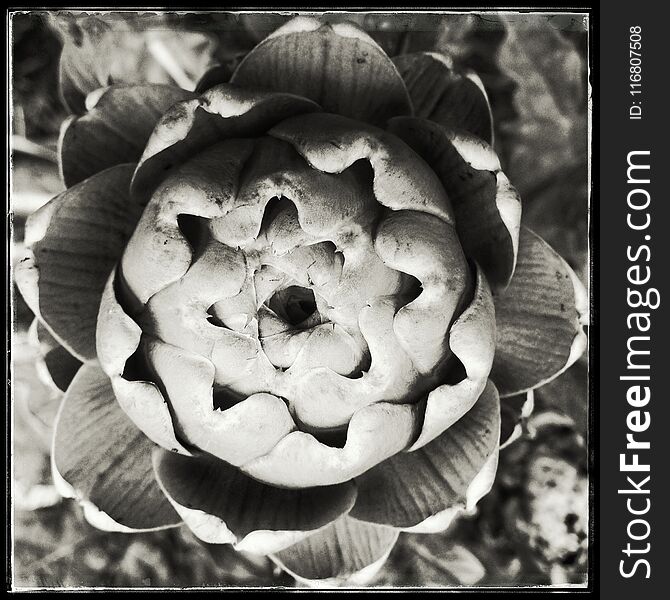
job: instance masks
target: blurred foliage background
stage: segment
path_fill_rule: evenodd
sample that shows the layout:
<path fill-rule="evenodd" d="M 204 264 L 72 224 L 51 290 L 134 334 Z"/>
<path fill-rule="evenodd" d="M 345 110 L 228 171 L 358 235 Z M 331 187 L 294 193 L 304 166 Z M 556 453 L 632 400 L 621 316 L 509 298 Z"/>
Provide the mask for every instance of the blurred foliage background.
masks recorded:
<path fill-rule="evenodd" d="M 391 56 L 409 51 L 436 50 L 450 54 L 460 66 L 477 71 L 489 93 L 495 125 L 495 144 L 505 171 L 523 199 L 523 220 L 559 251 L 588 286 L 588 25 L 581 15 L 502 14 L 394 15 L 356 13 L 332 15 L 332 19 L 351 19 L 366 29 Z M 586 580 L 588 537 L 587 362 L 585 356 L 565 373 L 535 393 L 535 412 L 523 420 L 521 438 L 502 451 L 495 488 L 479 504 L 476 514 L 463 516 L 442 535 L 403 534 L 373 586 L 482 586 L 583 584 Z M 265 559 L 237 553 L 228 547 L 199 544 L 185 528 L 133 535 L 101 532 L 87 524 L 74 501 L 61 499 L 51 482 L 48 456 L 50 428 L 61 395 L 40 381 L 28 331 L 33 315 L 14 289 L 13 378 L 13 527 L 12 580 L 15 587 L 146 587 L 295 586 L 294 582 Z M 111 51 L 99 56 L 111 81 L 151 81 L 193 87 L 211 66 L 227 72 L 260 40 L 291 16 L 281 14 L 133 13 L 95 15 L 82 26 L 70 13 L 24 12 L 11 15 L 12 120 L 12 156 L 11 203 L 13 222 L 14 261 L 21 250 L 25 217 L 63 189 L 57 166 L 57 141 L 60 125 L 69 113 L 58 91 L 59 57 L 65 36 L 80 36 L 82 51 L 99 51 L 102 32 L 112 31 Z"/>

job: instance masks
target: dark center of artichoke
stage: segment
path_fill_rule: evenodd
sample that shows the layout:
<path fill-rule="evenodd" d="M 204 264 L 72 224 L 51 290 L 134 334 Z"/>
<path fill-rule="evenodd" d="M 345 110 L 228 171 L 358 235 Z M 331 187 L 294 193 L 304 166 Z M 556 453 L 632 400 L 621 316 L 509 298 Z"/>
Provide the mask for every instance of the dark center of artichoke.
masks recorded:
<path fill-rule="evenodd" d="M 275 292 L 267 302 L 267 306 L 286 322 L 294 327 L 300 328 L 313 320 L 310 317 L 316 314 L 317 306 L 313 291 L 311 289 L 300 286 L 293 285 Z"/>

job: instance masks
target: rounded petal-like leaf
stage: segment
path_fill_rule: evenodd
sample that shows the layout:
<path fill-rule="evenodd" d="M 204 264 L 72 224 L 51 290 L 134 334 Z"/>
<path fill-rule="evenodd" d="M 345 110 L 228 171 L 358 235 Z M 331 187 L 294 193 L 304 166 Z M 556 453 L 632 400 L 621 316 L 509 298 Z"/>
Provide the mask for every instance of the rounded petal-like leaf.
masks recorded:
<path fill-rule="evenodd" d="M 472 409 L 440 436 L 416 451 L 398 454 L 372 469 L 357 479 L 359 494 L 357 501 L 351 512 L 352 517 L 363 521 L 405 528 L 415 527 L 430 518 L 455 508 L 467 508 L 468 495 L 482 497 L 481 486 L 477 484 L 477 493 L 468 491 L 473 481 L 493 455 L 497 456 L 500 427 L 500 409 L 498 392 L 490 381 Z"/>
<path fill-rule="evenodd" d="M 232 543 L 237 549 L 263 554 L 279 551 L 328 524 L 349 511 L 355 500 L 355 487 L 351 482 L 333 486 L 303 490 L 291 490 L 266 485 L 251 478 L 224 462 L 207 455 L 189 458 L 158 450 L 154 454 L 154 466 L 158 481 L 175 508 L 197 537 L 208 543 Z"/>
<path fill-rule="evenodd" d="M 189 451 L 177 440 L 169 407 L 155 383 L 141 380 L 129 380 L 125 375 L 127 361 L 138 349 L 142 334 L 141 328 L 126 312 L 118 301 L 116 288 L 117 280 L 116 273 L 112 272 L 103 291 L 97 325 L 97 347 L 98 357 L 103 370 L 110 378 L 119 404 L 123 410 L 144 434 L 155 443 L 169 450 L 189 455 Z"/>
<path fill-rule="evenodd" d="M 298 17 L 282 26 L 252 50 L 242 61 L 230 80 L 237 85 L 291 93 L 309 98 L 320 104 L 326 111 L 377 124 L 383 124 L 392 116 L 411 114 L 411 104 L 404 83 L 396 68 L 378 44 L 363 31 L 350 23 L 325 24 L 313 18 Z"/>
<path fill-rule="evenodd" d="M 128 418 L 117 403 L 109 379 L 96 364 L 86 364 L 79 370 L 65 396 L 57 417 L 52 450 L 52 469 L 55 482 L 62 495 L 75 498 L 87 506 L 88 516 L 98 517 L 104 528 L 124 531 L 158 529 L 178 525 L 181 521 L 161 491 L 155 480 L 151 461 L 152 443 Z"/>
<path fill-rule="evenodd" d="M 208 359 L 158 340 L 147 339 L 145 351 L 151 367 L 165 392 L 174 415 L 176 428 L 186 442 L 231 464 L 239 466 L 267 453 L 282 439 L 296 428 L 285 402 L 276 396 L 266 393 L 254 394 L 224 410 L 215 409 L 213 398 L 214 366 Z"/>
<path fill-rule="evenodd" d="M 586 348 L 587 337 L 583 329 L 588 317 L 588 297 L 584 287 L 567 263 L 545 241 L 525 227 L 521 229 L 519 252 L 515 274 L 508 288 L 495 297 L 497 331 L 496 352 L 491 377 L 498 387 L 502 396 L 514 395 L 540 386 L 554 378 L 576 361 Z"/>
<path fill-rule="evenodd" d="M 261 135 L 278 122 L 295 115 L 319 110 L 319 106 L 310 100 L 285 93 L 262 92 L 239 88 L 228 84 L 221 84 L 207 91 L 199 98 L 176 103 L 161 118 L 150 136 L 132 182 L 133 193 L 146 201 L 159 182 L 166 177 L 170 169 L 181 164 L 205 148 L 219 141 L 235 138 L 251 138 Z"/>
<path fill-rule="evenodd" d="M 376 464 L 408 447 L 415 436 L 418 409 L 417 405 L 400 405 L 381 402 L 365 407 L 355 412 L 348 426 L 346 443 L 343 448 L 333 447 L 320 442 L 313 435 L 300 431 L 294 431 L 282 439 L 269 453 L 242 466 L 242 470 L 253 477 L 271 484 L 298 488 L 329 485 L 346 481 L 364 472 Z"/>
<path fill-rule="evenodd" d="M 174 171 L 160 185 L 145 208 L 135 232 L 128 243 L 121 262 L 124 279 L 136 300 L 143 306 L 153 296 L 171 283 L 177 281 L 186 273 L 192 262 L 193 249 L 180 227 L 179 219 L 180 215 L 191 215 L 210 219 L 223 216 L 231 210 L 236 196 L 238 178 L 253 147 L 252 139 L 235 139 L 221 142 L 198 154 Z M 235 251 L 230 247 L 227 252 L 231 255 Z"/>
<path fill-rule="evenodd" d="M 435 369 L 449 356 L 448 332 L 456 311 L 468 286 L 469 268 L 454 227 L 432 215 L 414 211 L 396 211 L 385 217 L 378 225 L 375 240 L 375 249 L 386 265 L 415 277 L 421 282 L 422 290 L 417 298 L 404 306 L 395 314 L 393 326 L 394 332 L 410 356 L 414 365 L 422 374 L 428 374 Z"/>
<path fill-rule="evenodd" d="M 62 175 L 66 186 L 70 187 L 97 173 L 115 165 L 139 161 L 150 135 L 161 116 L 176 102 L 193 98 L 194 94 L 173 86 L 161 85 L 116 86 L 92 91 L 87 100 L 89 112 L 81 117 L 74 117 L 63 124 L 59 143 Z"/>
<path fill-rule="evenodd" d="M 372 126 L 367 126 L 339 115 L 319 113 L 288 119 L 273 128 L 269 133 L 292 144 L 301 155 L 315 168 L 328 173 L 340 173 L 362 158 L 370 162 L 374 171 L 373 191 L 379 203 L 394 210 L 416 210 L 432 214 L 450 223 L 454 224 L 453 211 L 443 186 L 433 171 L 419 155 L 397 137 Z"/>
<path fill-rule="evenodd" d="M 355 168 L 336 175 L 320 172 L 310 167 L 290 144 L 271 137 L 261 137 L 255 144 L 253 152 L 246 161 L 240 179 L 237 197 L 227 208 L 230 212 L 218 225 L 214 224 L 214 233 L 220 241 L 231 246 L 242 245 L 251 241 L 258 235 L 265 208 L 270 199 L 284 197 L 295 204 L 300 229 L 317 240 L 333 238 L 354 221 L 362 221 L 364 216 L 377 208 L 366 172 L 361 169 Z M 282 235 L 277 235 L 273 242 L 282 243 Z M 286 249 L 278 248 L 276 254 L 284 254 Z M 280 233 L 274 229 L 271 235 Z"/>
<path fill-rule="evenodd" d="M 357 378 L 343 377 L 328 368 L 320 368 L 309 371 L 300 379 L 294 404 L 297 418 L 305 425 L 317 428 L 333 428 L 345 426 L 354 422 L 356 412 L 375 403 L 406 403 L 409 393 L 418 394 L 417 387 L 430 385 L 430 380 L 420 376 L 411 359 L 400 343 L 394 331 L 394 318 L 396 314 L 396 302 L 388 297 L 377 297 L 362 309 L 359 316 L 360 330 L 367 343 L 371 358 L 370 367 Z M 400 430 L 404 432 L 397 441 L 403 440 L 412 428 L 410 414 L 403 414 L 403 409 L 397 408 L 390 412 L 398 412 Z M 372 458 L 371 448 L 363 451 Z M 411 416 L 419 418 L 419 411 L 414 411 Z M 354 433 L 350 427 L 348 438 Z M 383 410 L 375 419 L 383 415 Z M 389 441 L 393 447 L 396 443 Z"/>
<path fill-rule="evenodd" d="M 518 250 L 518 242 L 521 214 L 521 203 L 517 193 L 500 169 L 500 163 L 494 151 L 489 145 L 465 132 L 448 129 L 425 119 L 400 117 L 389 122 L 389 131 L 400 137 L 432 167 L 445 188 L 455 214 L 456 227 L 466 254 L 477 261 L 484 270 L 490 282 L 497 287 L 503 287 L 508 284 L 513 274 Z"/>
<path fill-rule="evenodd" d="M 484 389 L 493 362 L 495 347 L 495 319 L 493 301 L 490 289 L 481 270 L 477 269 L 473 298 L 453 324 L 449 332 L 448 341 L 450 350 L 461 363 L 465 372 L 465 377 L 457 383 L 441 385 L 429 393 L 427 398 L 421 433 L 409 450 L 417 450 L 438 436 L 462 417 L 475 403 Z"/>
<path fill-rule="evenodd" d="M 443 532 L 447 530 L 456 517 L 461 513 L 472 514 L 476 511 L 476 506 L 480 499 L 489 493 L 494 483 L 499 461 L 499 448 L 492 453 L 472 480 L 466 491 L 464 503 L 446 509 L 426 519 L 417 525 L 402 530 L 411 533 L 423 533 L 427 534 Z"/>
<path fill-rule="evenodd" d="M 132 173 L 132 165 L 119 165 L 106 170 L 69 189 L 49 202 L 28 219 L 25 237 L 28 250 L 26 257 L 19 262 L 15 272 L 16 281 L 26 301 L 35 314 L 39 316 L 57 340 L 78 359 L 84 362 L 95 358 L 95 329 L 102 290 L 140 216 L 141 208 L 129 199 L 129 184 Z"/>
<path fill-rule="evenodd" d="M 278 565 L 302 582 L 314 587 L 355 586 L 364 585 L 376 574 L 388 557 L 398 537 L 398 531 L 391 528 L 361 522 L 344 516 L 329 526 L 286 549 L 270 556 Z"/>
<path fill-rule="evenodd" d="M 453 61 L 447 56 L 433 52 L 420 52 L 396 57 L 393 60 L 405 82 L 413 104 L 415 116 L 428 119 L 449 128 L 463 129 L 491 144 L 493 139 L 493 120 L 488 98 L 482 82 L 477 75 L 470 71 L 460 72 L 454 68 Z"/>
<path fill-rule="evenodd" d="M 350 12 L 330 13 L 327 18 L 331 22 L 345 21 L 353 23 L 362 29 L 378 43 L 390 57 L 409 52 L 414 52 L 433 49 L 437 41 L 438 35 L 442 36 L 444 31 L 444 20 L 436 19 L 434 13 L 404 13 Z"/>

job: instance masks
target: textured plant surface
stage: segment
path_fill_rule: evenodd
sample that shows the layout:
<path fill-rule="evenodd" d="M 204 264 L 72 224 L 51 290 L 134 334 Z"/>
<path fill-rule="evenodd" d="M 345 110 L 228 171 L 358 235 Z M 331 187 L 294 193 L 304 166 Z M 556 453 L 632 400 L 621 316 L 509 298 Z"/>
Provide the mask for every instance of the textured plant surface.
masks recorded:
<path fill-rule="evenodd" d="M 400 531 L 421 534 L 446 531 L 460 512 L 471 512 L 495 481 L 500 451 L 521 435 L 542 386 L 570 367 L 585 350 L 586 292 L 570 266 L 536 234 L 521 224 L 521 201 L 493 150 L 494 114 L 481 79 L 443 54 L 411 50 L 412 37 L 383 30 L 383 21 L 298 18 L 280 23 L 274 16 L 234 17 L 217 14 L 208 32 L 170 35 L 169 18 L 158 29 L 116 18 L 58 16 L 53 20 L 66 35 L 60 69 L 62 96 L 73 115 L 63 125 L 59 139 L 60 167 L 66 189 L 27 220 L 25 256 L 16 264 L 15 279 L 36 319 L 28 335 L 42 356 L 38 367 L 54 388 L 53 401 L 29 406 L 24 416 L 51 438 L 51 470 L 58 492 L 81 503 L 87 521 L 105 531 L 166 531 L 159 535 L 202 540 L 209 563 L 231 562 L 231 547 L 247 555 L 249 575 L 202 575 L 209 585 L 286 585 L 273 563 L 299 580 L 319 585 L 412 584 L 405 567 L 406 581 L 384 580 L 383 562 L 399 563 L 408 547 L 425 560 L 437 554 L 414 534 L 391 555 Z M 531 447 L 519 486 L 532 492 L 517 521 L 523 543 L 536 550 L 534 565 L 567 563 L 553 581 L 569 580 L 570 565 L 584 566 L 581 517 L 562 516 L 578 541 L 547 549 L 552 529 L 541 521 L 552 500 L 542 493 L 542 451 Z M 457 522 L 447 551 L 445 584 L 485 584 L 486 571 L 474 552 L 459 542 Z M 477 45 L 453 38 L 456 26 L 415 37 L 418 50 L 433 49 L 438 36 L 449 50 Z M 562 490 L 577 494 L 575 514 L 581 511 L 582 471 L 563 473 Z M 236 33 L 226 53 L 211 31 Z"/>

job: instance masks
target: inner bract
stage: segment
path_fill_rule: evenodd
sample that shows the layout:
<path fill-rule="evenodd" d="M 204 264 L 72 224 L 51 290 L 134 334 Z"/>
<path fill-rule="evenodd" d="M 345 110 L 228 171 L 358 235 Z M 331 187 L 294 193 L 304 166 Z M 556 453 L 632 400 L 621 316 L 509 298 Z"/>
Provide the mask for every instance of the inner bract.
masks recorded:
<path fill-rule="evenodd" d="M 223 189 L 221 163 L 235 161 L 235 140 L 210 148 L 175 172 L 156 190 L 123 259 L 123 275 L 141 308 L 136 317 L 148 345 L 162 342 L 211 361 L 214 368 L 213 397 L 217 406 L 228 406 L 255 393 L 270 393 L 285 400 L 297 424 L 311 431 L 329 431 L 346 426 L 354 411 L 374 402 L 412 402 L 434 386 L 441 373 L 419 371 L 394 332 L 394 318 L 400 309 L 419 297 L 423 286 L 413 275 L 388 267 L 375 249 L 375 231 L 391 211 L 377 203 L 372 190 L 372 172 L 368 163 L 360 160 L 340 174 L 326 174 L 311 168 L 286 142 L 262 137 L 249 153 L 232 189 Z M 160 353 L 145 352 L 151 371 L 159 381 L 174 364 L 161 364 Z"/>

